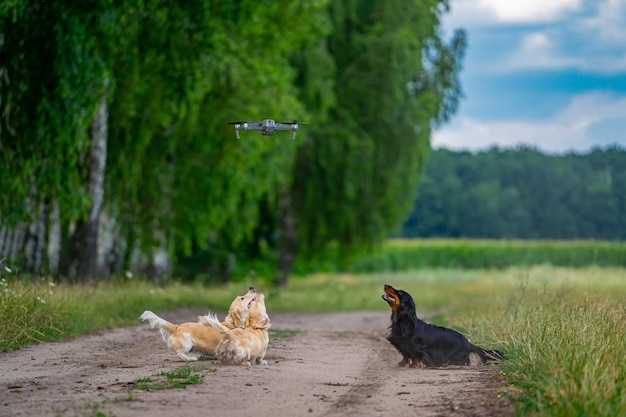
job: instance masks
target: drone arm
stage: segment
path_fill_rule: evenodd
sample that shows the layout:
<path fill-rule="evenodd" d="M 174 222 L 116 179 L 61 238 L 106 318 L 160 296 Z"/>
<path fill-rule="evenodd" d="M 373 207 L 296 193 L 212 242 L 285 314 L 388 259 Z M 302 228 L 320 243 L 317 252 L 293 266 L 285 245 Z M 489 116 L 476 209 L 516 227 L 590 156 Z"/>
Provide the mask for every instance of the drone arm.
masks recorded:
<path fill-rule="evenodd" d="M 294 130 L 294 126 L 297 126 L 294 124 L 290 124 L 276 123 L 274 130 L 286 131 L 290 130 Z"/>

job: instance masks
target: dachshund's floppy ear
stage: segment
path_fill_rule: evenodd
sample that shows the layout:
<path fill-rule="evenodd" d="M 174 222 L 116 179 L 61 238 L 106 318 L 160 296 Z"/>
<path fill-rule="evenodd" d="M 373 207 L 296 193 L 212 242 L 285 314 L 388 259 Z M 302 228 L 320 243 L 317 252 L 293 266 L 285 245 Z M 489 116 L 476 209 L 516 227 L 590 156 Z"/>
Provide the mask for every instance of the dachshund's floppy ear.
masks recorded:
<path fill-rule="evenodd" d="M 414 302 L 409 294 L 403 293 L 400 298 L 400 305 L 398 309 L 400 316 L 412 317 L 416 315 L 416 311 Z"/>

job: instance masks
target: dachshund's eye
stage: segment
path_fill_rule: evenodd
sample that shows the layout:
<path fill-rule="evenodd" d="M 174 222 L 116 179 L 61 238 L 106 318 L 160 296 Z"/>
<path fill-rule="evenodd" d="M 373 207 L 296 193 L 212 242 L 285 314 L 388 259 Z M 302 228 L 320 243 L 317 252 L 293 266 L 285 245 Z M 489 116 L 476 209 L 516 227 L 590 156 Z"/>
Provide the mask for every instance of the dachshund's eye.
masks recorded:
<path fill-rule="evenodd" d="M 243 297 L 239 297 L 241 301 L 244 301 L 244 297 L 242 296 Z"/>

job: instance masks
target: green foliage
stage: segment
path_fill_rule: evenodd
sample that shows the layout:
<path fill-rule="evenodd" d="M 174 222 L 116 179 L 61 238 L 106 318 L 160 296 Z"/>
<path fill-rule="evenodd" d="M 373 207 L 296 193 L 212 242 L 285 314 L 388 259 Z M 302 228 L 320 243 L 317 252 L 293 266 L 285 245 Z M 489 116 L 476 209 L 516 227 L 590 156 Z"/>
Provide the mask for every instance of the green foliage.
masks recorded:
<path fill-rule="evenodd" d="M 548 265 L 570 267 L 574 268 L 591 266 L 610 267 L 626 267 L 626 244 L 619 242 L 595 241 L 534 241 L 506 240 L 500 241 L 492 240 L 414 239 L 412 240 L 390 240 L 377 252 L 364 256 L 346 269 L 351 272 L 400 271 L 425 268 L 452 268 L 479 269 L 517 267 L 527 267 L 535 265 Z"/>
<path fill-rule="evenodd" d="M 94 3 L 91 8 L 83 8 L 76 2 L 24 2 L 6 5 L 1 11 L 4 42 L 2 46 L 3 76 L 0 81 L 0 94 L 3 98 L 0 107 L 3 116 L 0 120 L 0 189 L 4 190 L 0 197 L 0 207 L 3 221 L 10 225 L 19 220 L 31 220 L 39 203 L 51 198 L 59 202 L 63 219 L 75 219 L 83 216 L 89 203 L 84 185 L 85 165 L 84 154 L 88 146 L 87 132 L 110 74 L 106 62 L 111 53 L 110 45 L 103 45 L 101 39 L 109 39 L 109 28 L 115 12 L 108 8 L 108 1 Z"/>
<path fill-rule="evenodd" d="M 324 63 L 330 59 L 334 64 L 325 68 L 303 68 L 299 77 L 305 103 L 321 113 L 327 108 L 329 123 L 312 126 L 304 144 L 298 151 L 292 190 L 302 255 L 310 258 L 331 243 L 337 243 L 342 261 L 353 253 L 379 244 L 407 215 L 428 152 L 431 124 L 452 114 L 456 108 L 452 99 L 461 93 L 456 79 L 464 49 L 464 34 L 460 31 L 450 45 L 444 45 L 439 32 L 440 17 L 446 3 L 437 1 L 395 1 L 380 3 L 360 0 L 332 1 L 329 8 L 333 29 L 327 40 L 329 56 L 323 55 Z M 320 101 L 310 88 L 333 92 L 334 100 Z"/>
<path fill-rule="evenodd" d="M 154 3 L 134 17 L 139 26 L 136 35 L 130 42 L 136 53 L 129 55 L 113 70 L 119 87 L 112 103 L 111 166 L 109 187 L 126 235 L 141 240 L 147 248 L 163 234 L 180 255 L 216 244 L 228 250 L 248 236 L 258 221 L 259 200 L 273 194 L 275 184 L 286 180 L 297 143 L 279 147 L 275 141 L 245 136 L 238 142 L 223 122 L 230 120 L 268 118 L 290 113 L 296 118 L 304 112 L 293 87 L 294 72 L 290 69 L 289 58 L 291 53 L 320 38 L 322 29 L 324 2 L 275 2 L 270 5 L 257 2 L 198 2 L 176 6 Z M 280 22 L 280 30 L 266 30 Z"/>
<path fill-rule="evenodd" d="M 454 237 L 510 239 L 583 239 L 626 240 L 626 150 L 617 146 L 602 150 L 598 149 L 583 154 L 547 155 L 534 149 L 524 148 L 509 150 L 492 149 L 474 154 L 437 149 L 430 156 L 413 212 L 403 227 L 401 237 Z"/>
<path fill-rule="evenodd" d="M 341 258 L 378 243 L 406 217 L 426 159 L 431 125 L 444 121 L 455 111 L 461 93 L 457 77 L 465 45 L 464 32 L 458 32 L 448 46 L 440 37 L 439 25 L 448 3 L 440 0 L 376 3 L 366 1 L 284 0 L 274 2 L 193 0 L 177 4 L 161 0 L 140 2 L 99 0 L 86 7 L 82 1 L 58 2 L 9 2 L 0 7 L 0 27 L 3 32 L 1 94 L 0 210 L 2 225 L 27 224 L 38 216 L 36 208 L 46 210 L 59 204 L 66 248 L 76 221 L 84 218 L 91 203 L 88 191 L 90 125 L 105 93 L 108 101 L 107 163 L 104 186 L 104 211 L 117 244 L 125 249 L 126 264 L 135 247 L 149 255 L 156 247 L 181 257 L 208 252 L 218 265 L 224 260 L 210 252 L 245 252 L 251 258 L 262 256 L 262 246 L 276 247 L 277 191 L 291 188 L 304 257 L 315 255 L 329 244 L 339 243 Z M 236 141 L 224 121 L 268 118 L 313 120 L 296 142 L 284 142 L 249 134 Z"/>
<path fill-rule="evenodd" d="M 184 255 L 195 245 L 201 248 L 216 242 L 230 250 L 258 225 L 259 200 L 271 201 L 276 184 L 287 181 L 298 141 L 285 147 L 272 140 L 235 140 L 223 122 L 243 118 L 290 117 L 307 118 L 293 83 L 295 73 L 290 64 L 291 55 L 309 45 L 318 44 L 328 28 L 324 1 L 230 2 L 189 1 L 179 5 L 164 1 L 115 2 L 103 0 L 84 7 L 84 2 L 9 2 L 0 8 L 0 26 L 3 30 L 1 94 L 0 189 L 0 212 L 3 226 L 30 220 L 40 202 L 59 203 L 66 232 L 74 221 L 85 216 L 90 203 L 86 190 L 88 130 L 105 87 L 109 85 L 108 153 L 105 190 L 107 212 L 114 221 L 116 231 L 129 247 L 137 245 L 148 254 L 156 246 Z"/>

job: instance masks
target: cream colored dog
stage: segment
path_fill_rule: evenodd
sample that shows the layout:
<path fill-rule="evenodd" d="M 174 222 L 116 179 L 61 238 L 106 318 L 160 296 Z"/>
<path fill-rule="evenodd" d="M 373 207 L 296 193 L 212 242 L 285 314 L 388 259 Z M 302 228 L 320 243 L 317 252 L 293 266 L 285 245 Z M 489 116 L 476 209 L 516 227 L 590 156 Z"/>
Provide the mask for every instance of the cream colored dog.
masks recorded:
<path fill-rule="evenodd" d="M 269 335 L 268 330 L 271 326 L 271 322 L 266 310 L 264 294 L 260 293 L 252 304 L 245 326 L 232 329 L 225 326 L 212 316 L 205 316 L 200 318 L 201 323 L 218 331 L 223 336 L 216 348 L 216 356 L 219 361 L 226 364 L 233 364 L 249 366 L 253 361 L 258 364 L 267 364 L 264 358 L 266 354 L 269 342 Z"/>
<path fill-rule="evenodd" d="M 215 355 L 217 347 L 222 337 L 221 332 L 200 323 L 204 319 L 210 319 L 219 322 L 215 314 L 210 313 L 206 316 L 199 316 L 199 322 L 188 322 L 176 325 L 165 320 L 150 311 L 146 311 L 139 317 L 143 321 L 148 321 L 151 328 L 158 328 L 163 339 L 169 348 L 175 351 L 180 359 L 187 361 L 198 361 L 197 357 L 187 354 L 191 351 L 198 352 L 202 354 Z M 224 322 L 219 325 L 230 330 L 247 324 L 248 317 L 257 295 L 254 287 L 250 287 L 248 293 L 243 296 L 236 297 L 231 304 Z"/>

